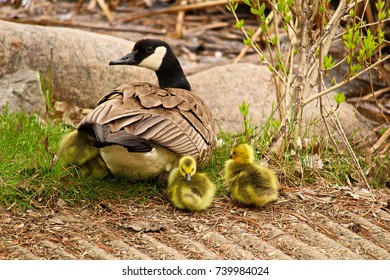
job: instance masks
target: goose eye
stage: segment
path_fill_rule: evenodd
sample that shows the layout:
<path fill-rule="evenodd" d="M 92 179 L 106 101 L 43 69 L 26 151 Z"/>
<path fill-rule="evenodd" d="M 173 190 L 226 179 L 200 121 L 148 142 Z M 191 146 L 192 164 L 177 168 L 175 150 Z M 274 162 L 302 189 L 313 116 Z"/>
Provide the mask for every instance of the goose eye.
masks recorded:
<path fill-rule="evenodd" d="M 153 47 L 149 46 L 147 46 L 145 50 L 146 50 L 147 53 L 152 53 L 153 51 Z"/>

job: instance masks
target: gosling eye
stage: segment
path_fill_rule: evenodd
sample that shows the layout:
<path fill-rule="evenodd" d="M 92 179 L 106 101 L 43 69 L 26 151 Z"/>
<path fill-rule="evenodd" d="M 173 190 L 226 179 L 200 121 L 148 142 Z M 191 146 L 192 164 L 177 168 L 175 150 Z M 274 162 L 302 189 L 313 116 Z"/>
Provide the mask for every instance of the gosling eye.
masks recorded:
<path fill-rule="evenodd" d="M 153 51 L 153 47 L 151 46 L 147 46 L 145 49 L 147 53 L 152 53 Z"/>

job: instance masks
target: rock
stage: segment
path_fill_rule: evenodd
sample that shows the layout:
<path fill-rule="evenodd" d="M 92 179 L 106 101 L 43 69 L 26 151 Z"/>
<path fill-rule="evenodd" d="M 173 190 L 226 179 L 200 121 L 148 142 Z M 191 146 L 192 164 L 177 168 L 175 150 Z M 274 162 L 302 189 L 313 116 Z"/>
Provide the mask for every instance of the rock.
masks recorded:
<path fill-rule="evenodd" d="M 267 68 L 246 63 L 240 64 L 231 64 L 212 68 L 193 75 L 188 78 L 194 91 L 201 96 L 210 107 L 214 117 L 221 126 L 224 131 L 233 132 L 243 131 L 243 118 L 239 111 L 239 107 L 243 101 L 250 105 L 250 116 L 254 124 L 263 124 L 270 115 L 273 103 L 275 103 L 275 99 L 274 88 L 270 78 L 271 76 Z"/>
<path fill-rule="evenodd" d="M 125 82 L 131 82 L 142 81 L 155 83 L 157 81 L 154 72 L 143 68 L 123 66 L 108 66 L 110 60 L 117 59 L 130 52 L 134 43 L 120 38 L 73 29 L 57 27 L 46 27 L 0 21 L 0 79 L 4 79 L 5 75 L 13 73 L 23 69 L 29 69 L 35 71 L 39 69 L 45 73 L 51 64 L 53 76 L 54 99 L 62 101 L 68 101 L 82 107 L 94 107 L 97 101 L 108 91 Z M 53 55 L 51 60 L 51 50 Z"/>
<path fill-rule="evenodd" d="M 29 70 L 18 70 L 17 72 L 5 75 L 0 81 L 0 112 L 7 106 L 11 112 L 16 111 L 23 111 L 29 113 L 45 113 L 45 102 L 41 87 L 40 78 L 37 71 Z"/>
<path fill-rule="evenodd" d="M 239 107 L 243 101 L 250 105 L 249 111 L 249 115 L 253 124 L 258 127 L 264 125 L 276 103 L 275 90 L 271 78 L 271 74 L 266 66 L 243 63 L 241 64 L 232 64 L 213 68 L 200 72 L 189 77 L 190 82 L 194 91 L 201 96 L 210 107 L 214 117 L 221 126 L 223 131 L 234 133 L 239 132 L 243 132 L 243 118 L 239 110 Z M 355 135 L 355 139 L 359 139 L 371 133 L 373 128 L 369 121 L 359 114 L 353 106 L 346 103 L 342 103 L 336 112 L 347 136 Z M 321 133 L 324 128 L 321 118 L 320 111 L 316 101 L 310 103 L 305 107 L 303 115 L 307 125 L 318 118 L 317 126 L 310 132 Z M 324 98 L 324 104 L 327 111 L 331 110 L 330 103 Z M 334 109 L 336 105 L 331 95 L 330 98 Z M 329 120 L 331 127 L 333 123 Z M 279 117 L 276 113 L 275 118 Z"/>
<path fill-rule="evenodd" d="M 44 74 L 51 65 L 53 76 L 54 99 L 58 101 L 65 101 L 80 107 L 95 107 L 96 102 L 107 92 L 122 83 L 144 81 L 156 84 L 157 80 L 153 71 L 137 67 L 121 66 L 107 66 L 110 60 L 118 58 L 131 51 L 133 43 L 126 40 L 110 36 L 66 28 L 33 26 L 0 21 L 0 77 L 3 87 L 8 84 L 10 77 L 21 75 L 20 70 L 30 70 L 36 73 L 39 68 Z M 250 105 L 250 117 L 254 125 L 259 127 L 265 124 L 275 103 L 275 91 L 271 78 L 271 74 L 265 66 L 244 63 L 220 66 L 203 71 L 188 77 L 194 91 L 198 93 L 210 107 L 216 120 L 224 131 L 231 132 L 243 132 L 243 118 L 239 111 L 240 104 L 244 101 Z M 373 130 L 371 124 L 354 109 L 350 104 L 343 103 L 337 111 L 347 135 L 352 135 L 359 129 L 355 136 L 359 138 L 369 134 Z M 13 108 L 22 108 L 26 110 L 33 108 L 40 108 L 35 101 L 42 105 L 42 94 L 39 90 L 35 90 L 34 98 L 30 93 L 18 93 L 23 96 L 33 105 L 17 105 Z M 315 101 L 305 107 L 305 116 L 307 123 L 321 116 Z M 9 99 L 14 100 L 8 92 L 2 101 Z M 323 129 L 321 120 L 317 128 Z M 53 54 L 51 63 L 51 49 Z"/>

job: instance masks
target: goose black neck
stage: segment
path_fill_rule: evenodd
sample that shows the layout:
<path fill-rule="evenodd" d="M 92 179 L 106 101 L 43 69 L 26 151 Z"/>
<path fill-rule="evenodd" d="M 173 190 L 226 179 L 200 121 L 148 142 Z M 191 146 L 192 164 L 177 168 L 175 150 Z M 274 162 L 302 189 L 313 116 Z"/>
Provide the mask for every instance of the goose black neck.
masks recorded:
<path fill-rule="evenodd" d="M 190 83 L 189 83 L 179 62 L 172 52 L 171 54 L 165 56 L 161 65 L 159 69 L 155 72 L 157 76 L 159 83 L 160 88 L 180 88 L 191 91 Z"/>

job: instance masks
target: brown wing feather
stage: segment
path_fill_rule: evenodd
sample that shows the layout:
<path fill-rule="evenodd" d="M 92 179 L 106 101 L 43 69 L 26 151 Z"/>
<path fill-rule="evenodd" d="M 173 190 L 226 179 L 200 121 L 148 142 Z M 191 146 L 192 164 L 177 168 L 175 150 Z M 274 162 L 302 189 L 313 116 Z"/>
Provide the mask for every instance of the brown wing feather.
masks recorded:
<path fill-rule="evenodd" d="M 100 100 L 97 107 L 80 122 L 79 128 L 93 124 L 103 126 L 105 133 L 100 139 L 109 140 L 111 144 L 116 144 L 114 134 L 120 132 L 121 142 L 126 142 L 124 138 L 128 135 L 130 141 L 137 136 L 170 150 L 180 155 L 192 155 L 201 164 L 206 162 L 210 158 L 212 146 L 215 142 L 215 126 L 209 108 L 197 95 L 192 92 L 181 89 L 173 88 L 162 89 L 149 83 L 138 83 L 136 84 L 125 84 L 117 88 L 106 95 Z"/>

